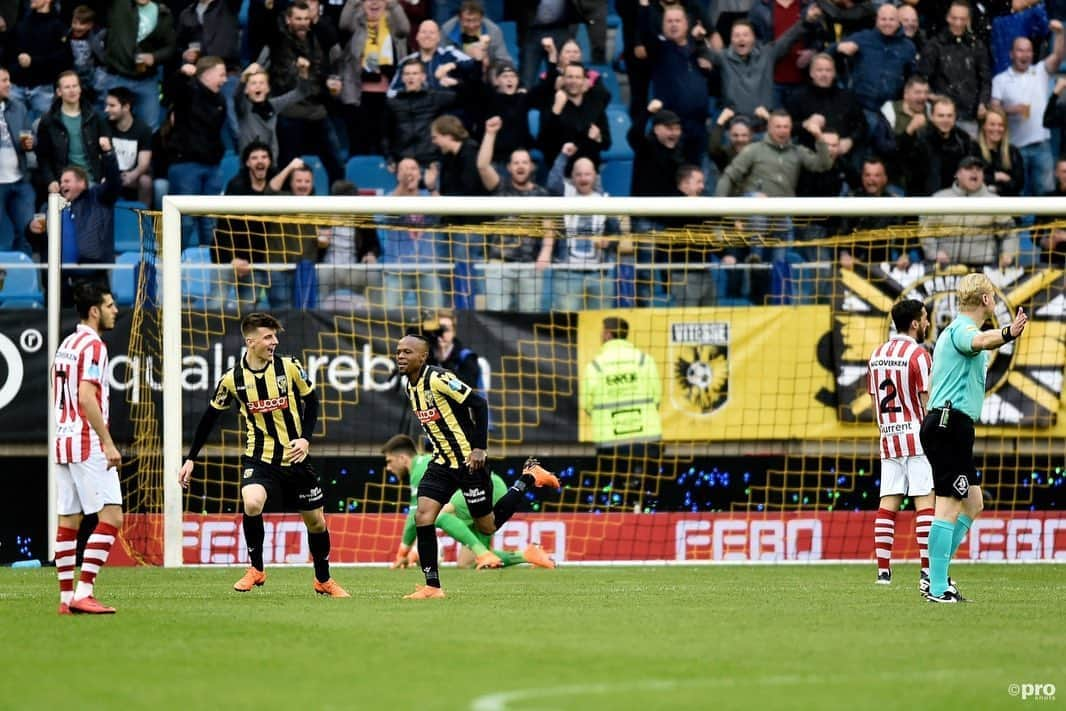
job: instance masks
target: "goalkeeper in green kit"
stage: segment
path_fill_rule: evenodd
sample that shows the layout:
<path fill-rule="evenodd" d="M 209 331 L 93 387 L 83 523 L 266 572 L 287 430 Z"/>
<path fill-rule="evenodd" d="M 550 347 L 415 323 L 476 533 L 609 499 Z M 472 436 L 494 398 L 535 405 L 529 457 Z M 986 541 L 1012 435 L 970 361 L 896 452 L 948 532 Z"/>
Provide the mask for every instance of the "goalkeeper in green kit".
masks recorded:
<path fill-rule="evenodd" d="M 457 491 L 436 518 L 436 527 L 464 546 L 458 562 L 460 567 L 468 567 L 474 563 L 478 569 L 497 568 L 528 563 L 536 567 L 555 568 L 557 564 L 537 545 L 530 545 L 522 553 L 490 550 L 492 535 L 478 532 L 461 491 Z M 411 548 L 416 538 L 414 514 L 417 507 L 417 493 L 419 482 L 432 458 L 431 454 L 419 454 L 412 438 L 406 435 L 396 435 L 388 440 L 381 451 L 385 456 L 387 470 L 400 479 L 407 474 L 411 488 L 410 511 L 405 522 L 402 540 L 391 568 L 417 566 L 417 549 Z M 506 493 L 508 487 L 502 478 L 494 473 L 490 475 L 493 486 L 492 498 L 493 504 Z"/>

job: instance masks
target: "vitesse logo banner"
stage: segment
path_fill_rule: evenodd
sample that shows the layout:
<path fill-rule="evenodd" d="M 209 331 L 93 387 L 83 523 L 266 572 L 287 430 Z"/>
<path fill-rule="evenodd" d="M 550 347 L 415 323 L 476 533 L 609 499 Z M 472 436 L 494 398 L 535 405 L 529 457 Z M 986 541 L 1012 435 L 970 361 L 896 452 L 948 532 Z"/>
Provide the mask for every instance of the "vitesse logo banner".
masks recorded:
<path fill-rule="evenodd" d="M 1063 270 L 1010 268 L 1003 270 L 986 269 L 986 273 L 997 288 L 996 324 L 1008 324 L 1021 306 L 1031 318 L 1022 338 L 992 352 L 986 379 L 986 394 L 980 424 L 1007 428 L 1046 428 L 1049 437 L 1066 430 L 1066 424 L 1058 417 L 1062 395 L 1063 368 L 1066 361 L 1066 293 Z M 841 422 L 873 422 L 873 403 L 866 384 L 867 361 L 875 349 L 894 333 L 889 310 L 901 298 L 918 299 L 927 305 L 931 327 L 927 342 L 935 350 L 937 334 L 957 316 L 956 289 L 967 268 L 959 267 L 931 274 L 897 274 L 875 267 L 866 271 L 840 270 L 834 301 L 833 350 L 835 362 L 837 409 Z"/>
<path fill-rule="evenodd" d="M 664 441 L 787 439 L 826 434 L 840 428 L 834 409 L 818 399 L 818 394 L 832 388 L 832 373 L 818 360 L 818 347 L 830 330 L 831 316 L 828 306 L 770 306 L 757 308 L 647 309 L 591 311 L 578 314 L 578 375 L 585 373 L 587 365 L 602 351 L 603 318 L 622 317 L 629 325 L 628 341 L 656 363 L 660 384 L 659 413 Z M 580 440 L 589 442 L 591 429 L 589 412 L 579 412 Z"/>

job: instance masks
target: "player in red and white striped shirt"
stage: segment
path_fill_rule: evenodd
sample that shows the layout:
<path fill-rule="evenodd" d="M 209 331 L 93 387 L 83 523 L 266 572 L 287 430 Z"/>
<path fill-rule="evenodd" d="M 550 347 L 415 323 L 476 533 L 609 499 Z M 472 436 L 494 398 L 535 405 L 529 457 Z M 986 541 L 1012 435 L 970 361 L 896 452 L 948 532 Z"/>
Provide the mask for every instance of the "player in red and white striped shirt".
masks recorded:
<path fill-rule="evenodd" d="M 891 559 L 896 517 L 905 495 L 913 498 L 916 510 L 916 537 L 921 558 L 920 591 L 923 581 L 928 581 L 928 536 L 934 513 L 934 498 L 931 466 L 924 453 L 919 435 L 929 393 L 932 359 L 923 344 L 929 329 L 928 313 L 920 300 L 903 300 L 894 305 L 891 314 L 897 333 L 873 352 L 868 365 L 868 391 L 873 398 L 880 437 L 881 471 L 880 506 L 875 520 L 874 539 L 878 570 L 876 583 L 891 584 Z"/>
<path fill-rule="evenodd" d="M 94 598 L 93 589 L 97 573 L 105 563 L 122 523 L 122 500 L 117 468 L 122 460 L 108 429 L 109 398 L 107 349 L 99 334 L 114 327 L 118 311 L 108 288 L 97 283 L 86 283 L 75 286 L 74 300 L 81 321 L 74 332 L 61 343 L 52 366 L 53 392 L 53 412 L 56 428 L 55 438 L 58 523 L 56 546 L 56 566 L 60 590 L 59 614 L 84 613 L 103 614 L 116 612 L 114 608 L 103 605 Z M 88 540 L 76 591 L 74 585 L 77 536 L 83 515 L 98 513 L 99 522 Z"/>

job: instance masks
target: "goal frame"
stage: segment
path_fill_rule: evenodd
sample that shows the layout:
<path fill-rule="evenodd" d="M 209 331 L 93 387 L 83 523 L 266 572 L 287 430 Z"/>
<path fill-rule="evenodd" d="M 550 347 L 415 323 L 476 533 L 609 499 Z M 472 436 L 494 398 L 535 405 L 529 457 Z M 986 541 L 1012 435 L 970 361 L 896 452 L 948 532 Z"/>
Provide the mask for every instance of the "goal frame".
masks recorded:
<path fill-rule="evenodd" d="M 578 214 L 589 215 L 719 218 L 725 217 L 938 216 L 984 215 L 1066 215 L 1066 198 L 1034 197 L 979 200 L 964 197 L 862 198 L 727 198 L 643 197 L 629 198 L 592 196 L 585 198 L 534 197 L 410 197 L 379 196 L 311 197 L 245 196 L 170 196 L 163 197 L 160 265 L 162 353 L 181 353 L 181 217 L 231 213 L 246 215 L 429 214 L 441 216 L 530 215 L 553 217 Z M 183 495 L 177 479 L 183 456 L 181 388 L 168 386 L 181 380 L 181 358 L 162 358 L 164 505 L 163 567 L 180 567 L 183 563 Z M 59 294 L 59 226 L 57 200 L 49 201 L 49 295 Z M 49 317 L 58 335 L 58 298 L 50 298 Z M 58 344 L 58 337 L 49 345 L 53 353 Z M 48 513 L 54 526 L 54 510 Z"/>

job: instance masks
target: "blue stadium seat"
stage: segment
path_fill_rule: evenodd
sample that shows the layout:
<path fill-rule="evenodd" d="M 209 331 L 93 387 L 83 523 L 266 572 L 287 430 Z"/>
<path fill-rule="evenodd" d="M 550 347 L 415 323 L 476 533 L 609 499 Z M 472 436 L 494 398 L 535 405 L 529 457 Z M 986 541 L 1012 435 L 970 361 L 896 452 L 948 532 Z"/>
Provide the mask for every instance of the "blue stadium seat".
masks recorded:
<path fill-rule="evenodd" d="M 497 23 L 500 28 L 504 38 L 504 42 L 509 54 L 512 56 L 517 67 L 521 61 L 521 57 L 517 40 L 517 30 L 516 23 L 512 21 L 499 21 Z"/>
<path fill-rule="evenodd" d="M 531 136 L 535 139 L 539 138 L 540 120 L 540 111 L 535 109 L 530 109 L 527 115 L 528 126 Z"/>
<path fill-rule="evenodd" d="M 612 144 L 609 150 L 600 155 L 605 162 L 621 160 L 633 161 L 634 155 L 627 139 L 627 134 L 631 126 L 631 120 L 626 109 L 620 106 L 610 105 L 606 109 Z"/>
<path fill-rule="evenodd" d="M 132 252 L 140 253 L 142 244 L 141 226 L 142 228 L 141 215 L 137 210 L 148 210 L 147 206 L 140 202 L 120 200 L 115 203 L 113 226 L 115 253 Z"/>
<path fill-rule="evenodd" d="M 24 268 L 14 268 L 6 269 L 5 265 L 34 265 L 33 260 L 24 253 L 16 251 L 0 251 L 0 272 L 4 275 L 0 286 L 0 308 L 12 309 L 17 308 L 42 308 L 44 304 L 44 295 L 41 288 L 38 269 Z"/>
<path fill-rule="evenodd" d="M 620 85 L 616 74 L 612 68 L 606 65 L 591 65 L 589 68 L 599 73 L 599 77 L 598 81 L 611 94 L 611 100 L 610 104 L 624 108 L 626 108 L 622 101 Z"/>
<path fill-rule="evenodd" d="M 311 168 L 313 176 L 314 190 L 314 194 L 320 196 L 325 196 L 330 194 L 330 183 L 328 175 L 320 158 L 316 155 L 304 155 L 300 157 L 306 165 Z"/>
<path fill-rule="evenodd" d="M 580 24 L 575 38 L 581 50 L 582 58 L 583 62 L 587 64 L 591 61 L 591 48 L 587 25 L 583 24 Z"/>
<path fill-rule="evenodd" d="M 503 0 L 482 0 L 482 5 L 484 9 L 485 15 L 488 19 L 498 22 L 504 17 L 504 4 Z"/>
<path fill-rule="evenodd" d="M 630 195 L 633 162 L 628 160 L 604 162 L 601 166 L 601 183 L 604 191 L 612 196 L 621 197 L 626 197 Z"/>
<path fill-rule="evenodd" d="M 237 154 L 227 151 L 224 155 L 218 168 L 219 182 L 223 192 L 231 179 L 237 175 L 241 167 L 239 156 Z"/>
<path fill-rule="evenodd" d="M 204 308 L 212 298 L 216 295 L 219 272 L 211 268 L 212 260 L 210 247 L 200 246 L 185 248 L 182 253 L 182 274 L 183 298 L 186 308 Z"/>
<path fill-rule="evenodd" d="M 396 184 L 395 175 L 389 171 L 383 156 L 354 156 L 348 160 L 346 168 L 346 176 L 348 180 L 354 183 L 361 189 L 369 188 L 387 192 L 392 190 Z"/>
<path fill-rule="evenodd" d="M 130 265 L 126 267 L 119 267 L 112 272 L 111 283 L 112 294 L 117 304 L 127 306 L 134 304 L 140 260 L 140 249 L 136 251 L 127 251 L 119 254 L 115 261 L 116 265 Z"/>

